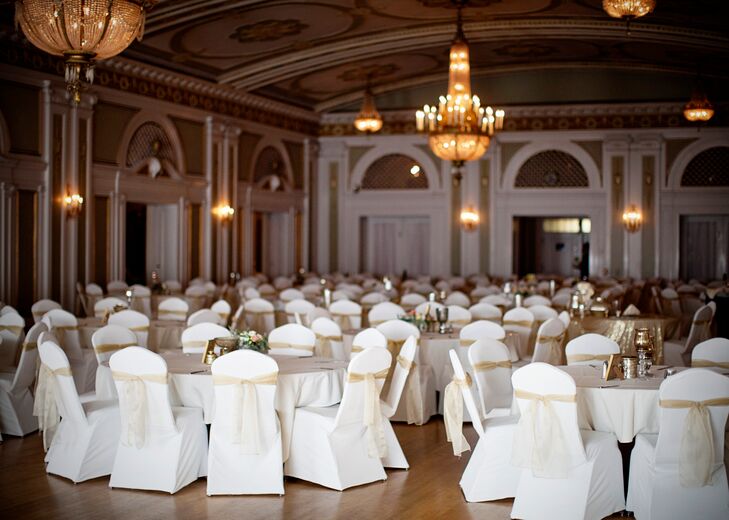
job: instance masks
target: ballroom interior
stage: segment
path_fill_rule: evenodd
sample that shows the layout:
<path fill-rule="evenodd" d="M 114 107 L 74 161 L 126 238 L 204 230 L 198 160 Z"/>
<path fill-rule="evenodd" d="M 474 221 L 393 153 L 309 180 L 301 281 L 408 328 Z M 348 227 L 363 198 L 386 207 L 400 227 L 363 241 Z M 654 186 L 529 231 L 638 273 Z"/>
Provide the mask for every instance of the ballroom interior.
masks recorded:
<path fill-rule="evenodd" d="M 363 518 L 375 515 L 483 518 L 729 518 L 727 422 L 729 390 L 729 5 L 706 0 L 20 0 L 0 2 L 0 512 L 10 518 L 209 516 L 263 518 Z"/>

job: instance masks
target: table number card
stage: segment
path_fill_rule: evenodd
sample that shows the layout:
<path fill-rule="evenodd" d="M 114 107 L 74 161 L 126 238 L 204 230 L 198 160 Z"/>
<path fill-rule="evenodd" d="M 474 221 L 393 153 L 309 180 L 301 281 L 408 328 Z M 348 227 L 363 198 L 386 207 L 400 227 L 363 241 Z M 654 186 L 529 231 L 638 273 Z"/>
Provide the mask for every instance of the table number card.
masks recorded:
<path fill-rule="evenodd" d="M 612 354 L 609 358 L 606 365 L 605 365 L 603 377 L 606 381 L 613 379 L 623 379 L 623 375 L 621 365 L 622 356 L 618 354 Z"/>

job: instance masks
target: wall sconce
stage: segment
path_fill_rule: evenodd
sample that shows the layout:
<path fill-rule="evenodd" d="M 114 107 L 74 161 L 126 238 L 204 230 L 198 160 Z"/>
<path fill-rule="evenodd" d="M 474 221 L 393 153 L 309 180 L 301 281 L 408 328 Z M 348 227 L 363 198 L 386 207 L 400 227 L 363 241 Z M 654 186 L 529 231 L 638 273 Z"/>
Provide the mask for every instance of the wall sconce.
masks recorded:
<path fill-rule="evenodd" d="M 77 217 L 81 213 L 84 201 L 83 197 L 79 193 L 65 195 L 63 199 L 66 211 L 66 215 L 71 218 Z M 67 188 L 67 193 L 70 192 Z"/>
<path fill-rule="evenodd" d="M 472 231 L 476 229 L 480 221 L 480 217 L 477 211 L 471 207 L 468 207 L 461 210 L 460 216 L 461 224 L 466 231 Z"/>
<path fill-rule="evenodd" d="M 622 217 L 624 226 L 626 230 L 630 233 L 635 233 L 641 228 L 643 219 L 642 214 L 638 208 L 634 205 L 630 205 L 624 212 Z"/>
<path fill-rule="evenodd" d="M 233 220 L 235 212 L 235 209 L 230 206 L 226 204 L 227 205 L 221 205 L 213 209 L 213 213 L 220 219 L 222 223 L 227 223 Z"/>

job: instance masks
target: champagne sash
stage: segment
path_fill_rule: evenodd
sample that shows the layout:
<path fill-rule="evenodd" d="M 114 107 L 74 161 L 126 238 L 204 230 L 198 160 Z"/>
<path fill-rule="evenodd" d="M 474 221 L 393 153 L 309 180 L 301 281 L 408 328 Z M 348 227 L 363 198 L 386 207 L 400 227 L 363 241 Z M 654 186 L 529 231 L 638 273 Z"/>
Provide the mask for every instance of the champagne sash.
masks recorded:
<path fill-rule="evenodd" d="M 13 334 L 13 335 L 18 336 L 23 332 L 23 327 L 21 326 L 5 325 L 0 325 L 0 331 L 4 330 L 8 331 Z"/>
<path fill-rule="evenodd" d="M 355 345 L 353 344 L 351 348 L 351 353 L 354 354 L 362 352 L 366 347 L 364 347 L 359 345 Z"/>
<path fill-rule="evenodd" d="M 445 387 L 444 408 L 444 419 L 447 438 L 447 441 L 452 443 L 453 453 L 457 456 L 461 456 L 462 452 L 470 450 L 470 446 L 462 432 L 463 418 L 463 402 L 462 389 L 470 389 L 472 382 L 469 374 L 467 372 L 465 379 L 459 379 L 454 375 L 452 381 Z M 472 420 L 480 420 L 477 418 L 472 418 Z"/>
<path fill-rule="evenodd" d="M 604 361 L 608 361 L 610 357 L 610 354 L 573 354 L 571 355 L 567 355 L 567 359 L 568 365 L 571 364 L 583 362 L 589 362 L 594 361 L 602 363 Z"/>
<path fill-rule="evenodd" d="M 576 398 L 575 394 L 566 395 L 552 394 L 542 395 L 516 389 L 514 397 L 531 401 L 521 415 L 515 431 L 513 445 L 511 461 L 514 466 L 531 469 L 534 476 L 544 478 L 565 478 L 572 464 L 569 458 L 569 452 L 559 419 L 552 405 L 553 402 L 576 403 Z"/>
<path fill-rule="evenodd" d="M 702 359 L 693 359 L 692 362 L 692 367 L 696 368 L 701 367 L 710 368 L 714 368 L 729 369 L 729 362 L 714 361 Z"/>
<path fill-rule="evenodd" d="M 134 343 L 127 343 L 111 344 L 113 343 L 106 344 L 102 344 L 94 346 L 94 351 L 98 354 L 105 354 L 118 351 L 123 349 L 127 347 L 134 346 L 136 342 Z"/>
<path fill-rule="evenodd" d="M 228 319 L 230 314 L 226 312 L 218 312 L 218 314 L 224 323 L 227 323 Z"/>
<path fill-rule="evenodd" d="M 396 361 L 401 367 L 407 371 L 406 378 L 406 382 L 404 390 L 405 394 L 406 414 L 408 424 L 422 424 L 424 421 L 424 413 L 422 401 L 420 373 L 416 368 L 417 364 L 401 355 L 397 355 Z"/>
<path fill-rule="evenodd" d="M 37 342 L 30 342 L 28 341 L 23 344 L 21 348 L 17 350 L 14 363 L 15 367 L 19 367 L 20 360 L 24 352 L 35 350 L 37 347 Z"/>
<path fill-rule="evenodd" d="M 231 423 L 230 440 L 233 444 L 240 444 L 241 453 L 248 454 L 259 454 L 261 444 L 259 423 L 258 416 L 257 385 L 276 385 L 279 372 L 266 373 L 248 379 L 220 374 L 213 374 L 213 382 L 215 386 L 233 385 L 232 419 Z"/>
<path fill-rule="evenodd" d="M 174 310 L 158 309 L 158 320 L 174 320 L 183 321 L 187 316 L 187 310 Z"/>
<path fill-rule="evenodd" d="M 33 415 L 38 418 L 39 430 L 43 432 L 43 442 L 44 450 L 47 451 L 50 446 L 56 428 L 60 422 L 60 417 L 57 405 L 57 387 L 56 376 L 62 376 L 73 377 L 70 367 L 63 367 L 53 370 L 45 364 L 41 363 L 37 379 L 33 409 Z"/>
<path fill-rule="evenodd" d="M 266 322 L 266 316 L 274 316 L 274 311 L 256 311 L 246 310 L 245 313 L 246 318 L 246 322 L 251 328 L 253 330 L 262 334 L 267 332 L 268 328 Z"/>
<path fill-rule="evenodd" d="M 660 408 L 675 409 L 689 409 L 684 421 L 679 456 L 679 472 L 680 482 L 683 487 L 702 487 L 711 484 L 715 453 L 712 428 L 708 407 L 715 406 L 729 406 L 729 397 L 701 401 L 679 400 L 660 400 L 659 404 Z"/>
<path fill-rule="evenodd" d="M 147 333 L 148 333 L 149 329 L 149 325 L 140 325 L 142 326 L 138 326 L 128 327 L 130 331 L 134 332 Z"/>
<path fill-rule="evenodd" d="M 384 323 L 388 320 L 369 320 L 369 326 L 373 328 L 375 328 L 380 325 Z"/>
<path fill-rule="evenodd" d="M 339 313 L 333 312 L 329 312 L 336 323 L 340 326 L 342 330 L 350 330 L 354 328 L 350 318 L 358 315 L 356 314 Z"/>
<path fill-rule="evenodd" d="M 543 345 L 546 349 L 546 356 L 544 360 L 546 362 L 553 365 L 560 365 L 562 358 L 561 346 L 564 338 L 564 332 L 556 336 L 539 335 L 537 336 L 536 345 Z"/>
<path fill-rule="evenodd" d="M 483 361 L 477 362 L 472 365 L 474 372 L 484 372 L 499 368 L 512 369 L 512 364 L 510 360 L 503 360 L 501 361 Z"/>
<path fill-rule="evenodd" d="M 348 372 L 347 381 L 351 383 L 365 382 L 364 397 L 364 402 L 363 423 L 367 430 L 368 444 L 368 456 L 371 458 L 384 458 L 387 454 L 387 448 L 382 420 L 383 420 L 380 405 L 379 391 L 375 381 L 377 379 L 385 379 L 389 369 L 385 369 L 375 373 L 370 372 L 362 374 L 363 373 Z"/>
<path fill-rule="evenodd" d="M 167 384 L 167 374 L 132 374 L 124 372 L 112 371 L 114 381 L 124 383 L 122 393 L 124 397 L 119 400 L 123 411 L 122 417 L 126 418 L 126 435 L 122 434 L 120 438 L 123 445 L 132 446 L 139 449 L 145 445 L 147 408 L 147 396 L 145 382 L 161 384 Z"/>
<path fill-rule="evenodd" d="M 269 342 L 268 345 L 271 351 L 279 349 L 292 349 L 305 351 L 313 353 L 315 349 L 315 345 L 309 345 L 292 343 L 282 342 Z"/>
<path fill-rule="evenodd" d="M 503 326 L 515 326 L 527 328 L 532 328 L 533 322 L 526 320 L 504 320 L 503 322 Z"/>
<path fill-rule="evenodd" d="M 315 350 L 319 357 L 332 358 L 333 356 L 333 352 L 331 343 L 332 341 L 341 343 L 343 339 L 341 335 L 335 335 L 331 336 L 316 334 L 316 343 Z"/>
<path fill-rule="evenodd" d="M 207 346 L 208 340 L 183 340 L 182 343 L 183 350 L 192 350 L 192 351 L 200 349 L 204 350 Z"/>

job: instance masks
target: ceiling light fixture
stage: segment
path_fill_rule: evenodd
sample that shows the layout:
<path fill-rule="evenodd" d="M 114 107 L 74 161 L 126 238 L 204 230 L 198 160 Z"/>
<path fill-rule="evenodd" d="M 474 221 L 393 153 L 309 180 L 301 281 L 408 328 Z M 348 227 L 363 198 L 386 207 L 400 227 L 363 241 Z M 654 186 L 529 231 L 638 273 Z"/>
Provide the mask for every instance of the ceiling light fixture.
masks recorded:
<path fill-rule="evenodd" d="M 655 8 L 656 0 L 603 0 L 602 4 L 605 12 L 610 16 L 614 18 L 621 19 L 626 21 L 628 33 L 630 29 L 630 22 L 636 19 L 644 16 L 652 12 Z"/>
<path fill-rule="evenodd" d="M 376 108 L 370 86 L 370 76 L 368 75 L 367 80 L 367 84 L 364 95 L 363 102 L 361 109 L 354 121 L 354 125 L 359 131 L 367 134 L 376 133 L 382 128 L 383 124 L 382 118 Z"/>
<path fill-rule="evenodd" d="M 634 205 L 630 205 L 624 212 L 622 216 L 624 226 L 626 230 L 630 233 L 634 233 L 638 231 L 642 226 L 643 218 L 641 211 Z"/>
<path fill-rule="evenodd" d="M 714 109 L 705 92 L 700 85 L 697 85 L 692 94 L 690 101 L 684 106 L 683 113 L 686 119 L 691 122 L 707 122 L 714 116 Z"/>

